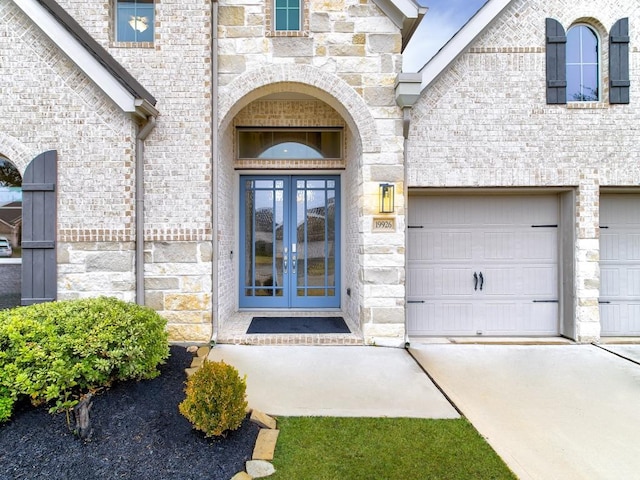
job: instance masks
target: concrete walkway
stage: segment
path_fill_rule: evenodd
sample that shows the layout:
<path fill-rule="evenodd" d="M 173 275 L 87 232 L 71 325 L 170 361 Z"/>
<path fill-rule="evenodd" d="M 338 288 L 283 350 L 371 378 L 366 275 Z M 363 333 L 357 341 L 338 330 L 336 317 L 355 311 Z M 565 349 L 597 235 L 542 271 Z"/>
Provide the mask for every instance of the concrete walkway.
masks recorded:
<path fill-rule="evenodd" d="M 472 423 L 521 480 L 584 479 L 615 480 L 640 478 L 640 365 L 629 360 L 640 361 L 640 345 L 604 345 L 600 347 L 589 345 L 543 346 L 467 345 L 412 345 L 410 351 L 460 410 Z"/>
<path fill-rule="evenodd" d="M 458 414 L 405 350 L 389 348 L 354 346 L 268 346 L 218 345 L 208 354 L 211 360 L 222 360 L 236 367 L 242 375 L 247 374 L 247 394 L 250 407 L 278 416 L 347 416 L 372 417 L 460 418 Z"/>

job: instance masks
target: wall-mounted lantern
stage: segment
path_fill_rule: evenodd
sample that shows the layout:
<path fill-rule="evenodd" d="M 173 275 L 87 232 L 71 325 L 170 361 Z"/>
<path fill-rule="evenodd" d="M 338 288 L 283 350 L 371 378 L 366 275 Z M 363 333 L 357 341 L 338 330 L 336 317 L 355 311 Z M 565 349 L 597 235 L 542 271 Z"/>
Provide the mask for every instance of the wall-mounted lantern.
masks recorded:
<path fill-rule="evenodd" d="M 387 183 L 383 183 L 379 185 L 379 213 L 394 213 L 395 185 Z"/>

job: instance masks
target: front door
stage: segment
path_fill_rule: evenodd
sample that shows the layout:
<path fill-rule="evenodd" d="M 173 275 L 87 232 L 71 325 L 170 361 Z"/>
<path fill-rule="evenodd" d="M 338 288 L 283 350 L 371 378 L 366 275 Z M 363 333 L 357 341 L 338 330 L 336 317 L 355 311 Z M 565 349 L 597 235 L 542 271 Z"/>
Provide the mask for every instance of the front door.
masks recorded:
<path fill-rule="evenodd" d="M 291 176 L 279 175 L 274 176 L 241 176 L 240 181 L 240 273 L 240 308 L 340 308 L 339 176 Z"/>

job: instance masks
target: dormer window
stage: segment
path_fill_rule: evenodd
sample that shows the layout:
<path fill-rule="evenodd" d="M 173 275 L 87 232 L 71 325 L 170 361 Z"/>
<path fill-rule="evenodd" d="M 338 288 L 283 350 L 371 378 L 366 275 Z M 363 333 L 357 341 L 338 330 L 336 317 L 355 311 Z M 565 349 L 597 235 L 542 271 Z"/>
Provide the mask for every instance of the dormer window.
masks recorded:
<path fill-rule="evenodd" d="M 129 0 L 125 1 L 117 0 L 116 5 L 115 37 L 117 42 L 140 43 L 152 43 L 154 40 L 154 29 L 155 17 L 154 0 Z"/>

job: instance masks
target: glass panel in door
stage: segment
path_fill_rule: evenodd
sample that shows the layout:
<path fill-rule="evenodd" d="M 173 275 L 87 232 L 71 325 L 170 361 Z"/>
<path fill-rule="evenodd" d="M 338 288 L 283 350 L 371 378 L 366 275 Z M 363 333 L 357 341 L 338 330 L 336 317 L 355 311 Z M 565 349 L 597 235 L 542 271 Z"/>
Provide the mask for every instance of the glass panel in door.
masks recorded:
<path fill-rule="evenodd" d="M 289 212 L 285 203 L 286 185 L 285 178 L 252 178 L 242 177 L 241 182 L 241 256 L 240 260 L 241 278 L 241 307 L 284 307 L 288 305 L 285 296 L 284 262 L 283 255 L 284 251 L 283 242 L 285 238 L 285 215 Z"/>
<path fill-rule="evenodd" d="M 339 177 L 300 177 L 279 176 L 275 177 L 241 177 L 240 236 L 241 240 L 240 277 L 240 308 L 336 308 L 340 306 L 339 267 Z"/>
<path fill-rule="evenodd" d="M 295 218 L 295 236 L 291 235 L 295 240 L 294 251 L 296 267 L 294 282 L 295 295 L 292 300 L 293 307 L 339 307 L 338 264 L 337 212 L 340 210 L 336 209 L 338 180 L 334 177 L 325 178 L 313 177 L 294 177 L 295 193 L 295 206 L 293 214 Z"/>

